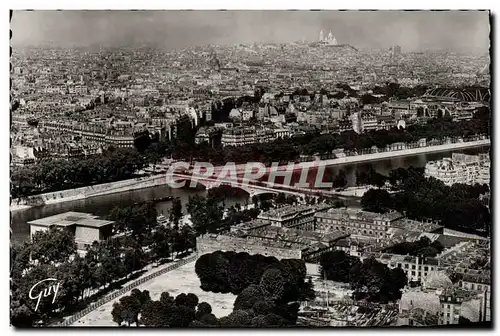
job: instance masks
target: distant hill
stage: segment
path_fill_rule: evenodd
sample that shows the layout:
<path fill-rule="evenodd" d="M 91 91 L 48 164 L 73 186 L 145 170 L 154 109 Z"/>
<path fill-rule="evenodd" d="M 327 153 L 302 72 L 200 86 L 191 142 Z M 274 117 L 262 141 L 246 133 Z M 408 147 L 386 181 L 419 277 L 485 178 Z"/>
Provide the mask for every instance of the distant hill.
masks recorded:
<path fill-rule="evenodd" d="M 349 44 L 342 44 L 334 45 L 324 44 L 320 42 L 314 42 L 309 44 L 310 47 L 327 48 L 332 48 L 349 49 L 353 50 L 357 52 L 359 50 L 353 46 Z"/>

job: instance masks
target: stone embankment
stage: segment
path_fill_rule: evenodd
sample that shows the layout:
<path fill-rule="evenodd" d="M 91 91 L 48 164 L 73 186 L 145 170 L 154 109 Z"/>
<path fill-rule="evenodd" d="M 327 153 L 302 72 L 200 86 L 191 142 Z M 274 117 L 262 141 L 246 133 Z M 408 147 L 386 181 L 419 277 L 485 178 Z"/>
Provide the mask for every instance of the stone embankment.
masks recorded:
<path fill-rule="evenodd" d="M 156 175 L 148 177 L 138 178 L 115 182 L 42 194 L 20 199 L 14 199 L 11 201 L 10 210 L 15 211 L 42 205 L 60 203 L 104 195 L 128 191 L 158 186 L 163 185 L 167 183 L 166 175 Z M 463 149 L 491 145 L 490 139 L 482 139 L 473 141 L 451 143 L 440 145 L 398 150 L 376 153 L 350 156 L 339 158 L 298 163 L 295 167 L 299 169 L 319 167 L 320 166 L 330 166 L 363 162 L 381 160 L 396 157 L 416 155 L 421 154 Z"/>

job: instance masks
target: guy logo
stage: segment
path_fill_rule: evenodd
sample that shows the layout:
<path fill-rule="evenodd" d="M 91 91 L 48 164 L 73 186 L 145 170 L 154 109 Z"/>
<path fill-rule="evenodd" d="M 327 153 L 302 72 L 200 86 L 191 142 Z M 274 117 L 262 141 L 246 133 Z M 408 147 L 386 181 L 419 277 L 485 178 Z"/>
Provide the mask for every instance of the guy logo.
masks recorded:
<path fill-rule="evenodd" d="M 37 283 L 30 289 L 29 294 L 30 299 L 35 300 L 36 298 L 37 302 L 35 309 L 36 312 L 38 308 L 43 294 L 43 297 L 48 297 L 52 295 L 53 295 L 53 298 L 52 303 L 54 303 L 57 296 L 58 291 L 60 287 L 60 283 L 57 279 L 53 278 L 49 278 L 42 280 Z M 58 283 L 50 285 L 44 289 L 40 289 L 40 290 L 36 296 L 33 295 L 34 291 L 36 293 L 37 286 L 42 283 L 46 282 L 50 282 L 51 281 L 55 281 Z"/>

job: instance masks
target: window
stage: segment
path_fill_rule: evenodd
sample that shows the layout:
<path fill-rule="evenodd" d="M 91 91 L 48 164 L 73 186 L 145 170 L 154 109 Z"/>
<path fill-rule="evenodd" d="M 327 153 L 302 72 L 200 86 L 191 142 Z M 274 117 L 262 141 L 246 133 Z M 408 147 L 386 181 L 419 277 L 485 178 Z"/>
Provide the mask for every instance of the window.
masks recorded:
<path fill-rule="evenodd" d="M 424 271 L 428 271 L 428 266 L 424 266 Z"/>
<path fill-rule="evenodd" d="M 416 269 L 416 265 L 412 265 L 411 269 L 415 270 Z"/>
<path fill-rule="evenodd" d="M 478 284 L 477 287 L 478 290 L 482 290 L 482 286 Z"/>

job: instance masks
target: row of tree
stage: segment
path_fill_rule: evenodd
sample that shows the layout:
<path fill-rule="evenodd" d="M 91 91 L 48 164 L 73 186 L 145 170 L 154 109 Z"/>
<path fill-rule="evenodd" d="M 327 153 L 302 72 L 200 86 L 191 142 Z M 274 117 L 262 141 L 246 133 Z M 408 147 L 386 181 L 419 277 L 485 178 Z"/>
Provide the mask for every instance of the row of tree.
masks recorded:
<path fill-rule="evenodd" d="M 13 198 L 24 197 L 37 194 L 111 182 L 127 179 L 134 177 L 137 171 L 143 168 L 148 161 L 133 148 L 120 148 L 105 151 L 104 153 L 89 156 L 83 159 L 79 158 L 63 159 L 43 159 L 37 164 L 33 166 L 14 167 L 11 172 L 11 195 Z"/>
<path fill-rule="evenodd" d="M 349 255 L 343 251 L 336 250 L 325 253 L 321 256 L 320 260 L 321 272 L 324 278 L 338 282 L 349 283 L 354 292 L 354 298 L 359 300 L 363 299 L 374 302 L 385 302 L 394 301 L 400 299 L 401 295 L 401 290 L 408 282 L 406 275 L 402 269 L 398 268 L 392 269 L 372 258 L 368 258 L 361 261 L 357 257 Z"/>
<path fill-rule="evenodd" d="M 260 255 L 251 255 L 247 253 L 225 252 L 218 251 L 200 256 L 195 265 L 195 271 L 200 280 L 202 289 L 210 292 L 240 294 L 243 290 L 251 285 L 260 285 L 269 298 L 273 298 L 278 302 L 304 301 L 313 296 L 312 283 L 305 281 L 306 275 L 305 261 L 296 259 L 284 259 L 280 261 L 274 257 L 267 257 Z M 236 300 L 235 306 L 239 306 Z"/>
<path fill-rule="evenodd" d="M 298 160 L 301 154 L 307 156 L 331 153 L 334 149 L 342 148 L 346 151 L 359 151 L 372 148 L 374 145 L 378 148 L 385 148 L 389 145 L 400 142 L 407 143 L 414 143 L 423 138 L 429 140 L 447 137 L 459 137 L 466 138 L 474 135 L 490 133 L 490 114 L 488 108 L 480 108 L 475 114 L 473 119 L 456 122 L 450 120 L 438 119 L 428 120 L 426 124 L 419 124 L 411 125 L 406 129 L 400 129 L 380 130 L 359 134 L 353 131 L 348 131 L 337 134 L 321 134 L 319 130 L 293 136 L 287 139 L 277 139 L 273 142 L 250 144 L 244 146 L 215 148 L 206 143 L 198 144 L 194 143 L 193 131 L 189 132 L 193 138 L 174 139 L 162 153 L 180 160 L 192 160 L 222 164 L 228 162 L 242 163 L 251 161 L 264 163 L 279 162 L 285 163 Z"/>
<path fill-rule="evenodd" d="M 305 282 L 306 270 L 304 261 L 292 259 L 279 261 L 272 257 L 264 257 L 259 255 L 251 256 L 246 253 L 222 252 L 218 251 L 211 254 L 207 254 L 200 257 L 195 266 L 196 272 L 200 278 L 202 289 L 212 291 L 237 294 L 232 313 L 222 318 L 217 318 L 212 312 L 212 307 L 207 302 L 199 302 L 199 298 L 193 293 L 186 294 L 182 293 L 173 298 L 168 292 L 163 292 L 157 301 L 151 300 L 148 290 L 141 292 L 135 288 L 130 295 L 122 298 L 114 304 L 112 312 L 113 320 L 120 326 L 125 324 L 129 326 L 133 324 L 154 327 L 283 327 L 295 325 L 298 317 L 299 301 L 314 299 L 315 295 L 311 281 Z"/>
<path fill-rule="evenodd" d="M 263 278 L 262 285 L 251 285 L 243 290 L 236 298 L 233 310 L 229 315 L 219 318 L 213 314 L 211 305 L 206 302 L 199 302 L 199 298 L 193 293 L 182 293 L 174 297 L 167 292 L 163 292 L 158 300 L 151 300 L 149 292 L 134 289 L 129 296 L 122 297 L 119 301 L 114 303 L 112 313 L 113 320 L 118 326 L 131 325 L 151 327 L 176 328 L 185 328 L 189 327 L 198 328 L 257 327 L 286 327 L 295 325 L 297 320 L 299 305 L 295 303 L 279 303 L 267 296 L 269 288 L 269 277 Z"/>
<path fill-rule="evenodd" d="M 15 248 L 12 262 L 13 268 L 11 275 L 11 324 L 18 327 L 28 327 L 39 321 L 45 323 L 56 317 L 73 312 L 79 308 L 83 308 L 89 301 L 92 292 L 107 291 L 124 279 L 143 267 L 147 261 L 147 257 L 141 247 L 131 237 L 124 237 L 95 243 L 89 247 L 86 256 L 82 257 L 77 253 L 74 239 L 70 233 L 61 229 L 50 229 L 49 231 L 37 233 L 34 237 L 33 242 Z M 32 286 L 42 280 L 54 278 L 62 284 L 53 303 L 53 297 L 42 297 L 37 309 L 37 301 L 30 298 L 29 293 Z"/>
<path fill-rule="evenodd" d="M 155 262 L 159 263 L 170 257 L 172 253 L 183 253 L 195 248 L 195 232 L 187 226 L 179 226 L 178 222 L 183 211 L 177 198 L 173 203 L 170 217 L 172 222 L 168 225 L 159 225 L 154 204 L 149 202 L 128 207 L 117 207 L 110 212 L 109 219 L 116 220 L 114 232 L 120 234 L 99 242 L 95 242 L 87 248 L 85 256 L 81 257 L 77 251 L 73 235 L 69 231 L 56 228 L 36 233 L 31 240 L 11 247 L 11 287 L 12 295 L 11 318 L 12 324 L 16 326 L 29 326 L 38 321 L 45 323 L 55 318 L 83 308 L 95 298 L 127 281 L 146 265 Z M 37 310 L 36 301 L 29 298 L 29 292 L 32 285 L 46 278 L 55 278 L 62 283 L 57 300 L 52 304 L 52 297 L 43 298 Z"/>

